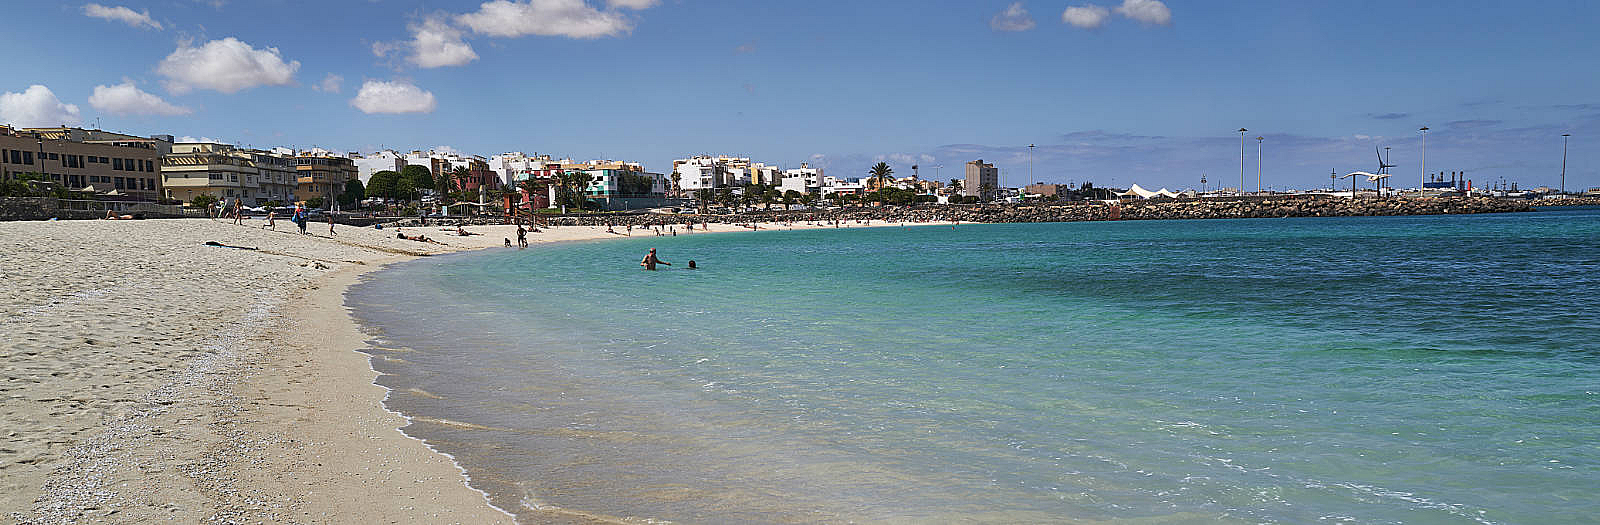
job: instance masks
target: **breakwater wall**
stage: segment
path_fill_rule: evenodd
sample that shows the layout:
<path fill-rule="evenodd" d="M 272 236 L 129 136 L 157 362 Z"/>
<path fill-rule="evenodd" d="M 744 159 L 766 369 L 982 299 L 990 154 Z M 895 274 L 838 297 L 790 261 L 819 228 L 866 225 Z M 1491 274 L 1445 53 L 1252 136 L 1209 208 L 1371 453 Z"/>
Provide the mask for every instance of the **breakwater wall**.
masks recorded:
<path fill-rule="evenodd" d="M 641 226 L 682 224 L 690 222 L 743 223 L 861 221 L 908 222 L 976 222 L 999 223 L 1125 220 L 1327 217 L 1462 214 L 1524 212 L 1535 210 L 1530 202 L 1487 198 L 1386 199 L 1287 198 L 1247 201 L 1139 201 L 1119 203 L 940 205 L 861 207 L 849 207 L 830 210 L 756 211 L 716 215 L 681 214 L 677 215 L 654 214 L 569 216 L 549 218 L 551 225 L 586 225 Z"/>

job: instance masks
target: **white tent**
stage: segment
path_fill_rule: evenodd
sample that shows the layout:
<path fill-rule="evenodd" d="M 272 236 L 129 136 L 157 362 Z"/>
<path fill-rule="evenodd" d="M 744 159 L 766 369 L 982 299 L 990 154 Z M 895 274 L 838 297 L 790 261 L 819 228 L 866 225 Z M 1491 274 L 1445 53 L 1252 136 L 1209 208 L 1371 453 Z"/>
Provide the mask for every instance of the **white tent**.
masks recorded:
<path fill-rule="evenodd" d="M 1147 199 L 1159 197 L 1177 198 L 1179 195 L 1165 188 L 1157 191 L 1151 191 L 1143 188 L 1137 184 L 1133 184 L 1129 190 L 1118 194 L 1120 196 L 1136 196 L 1143 199 Z"/>

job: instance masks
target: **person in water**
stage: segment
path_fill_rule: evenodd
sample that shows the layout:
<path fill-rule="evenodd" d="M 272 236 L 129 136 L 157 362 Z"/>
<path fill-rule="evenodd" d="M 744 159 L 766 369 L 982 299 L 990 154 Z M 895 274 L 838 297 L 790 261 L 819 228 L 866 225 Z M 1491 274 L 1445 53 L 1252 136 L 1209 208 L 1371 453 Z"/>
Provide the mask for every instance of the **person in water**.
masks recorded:
<path fill-rule="evenodd" d="M 688 263 L 687 268 L 692 270 L 697 269 L 696 263 L 697 262 L 693 260 L 689 260 Z"/>
<path fill-rule="evenodd" d="M 667 262 L 659 260 L 656 255 L 656 250 L 652 247 L 640 263 L 646 270 L 655 271 L 657 264 L 671 266 L 671 264 Z"/>

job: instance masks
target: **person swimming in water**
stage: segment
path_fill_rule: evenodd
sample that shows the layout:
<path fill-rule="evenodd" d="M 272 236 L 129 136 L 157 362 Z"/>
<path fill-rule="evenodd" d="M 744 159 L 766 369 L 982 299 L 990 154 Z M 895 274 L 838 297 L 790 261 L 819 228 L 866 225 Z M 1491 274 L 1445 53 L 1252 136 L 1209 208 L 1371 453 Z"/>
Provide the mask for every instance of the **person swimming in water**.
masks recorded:
<path fill-rule="evenodd" d="M 687 268 L 692 270 L 697 269 L 696 261 L 692 260 L 690 260 L 689 259 Z"/>
<path fill-rule="evenodd" d="M 659 260 L 656 255 L 656 250 L 652 247 L 640 263 L 646 270 L 655 271 L 657 264 L 671 266 L 671 264 L 667 262 Z"/>

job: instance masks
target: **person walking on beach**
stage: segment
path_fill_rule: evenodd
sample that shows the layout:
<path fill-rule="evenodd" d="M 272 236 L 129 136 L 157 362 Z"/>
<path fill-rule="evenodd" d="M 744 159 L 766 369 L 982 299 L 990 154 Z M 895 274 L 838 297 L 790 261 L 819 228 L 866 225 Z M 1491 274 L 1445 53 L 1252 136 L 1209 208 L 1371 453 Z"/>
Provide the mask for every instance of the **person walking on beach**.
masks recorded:
<path fill-rule="evenodd" d="M 275 211 L 270 211 L 270 209 L 266 219 L 266 223 L 265 227 L 274 231 L 275 231 L 275 220 L 276 216 Z"/>
<path fill-rule="evenodd" d="M 306 234 L 307 224 L 307 215 L 305 209 L 299 204 L 297 204 L 293 215 L 291 218 L 291 222 L 295 223 L 302 235 Z"/>
<path fill-rule="evenodd" d="M 647 270 L 652 271 L 656 270 L 656 264 L 671 266 L 671 264 L 667 262 L 659 260 L 656 255 L 656 250 L 652 247 L 639 265 L 643 266 Z"/>
<path fill-rule="evenodd" d="M 234 224 L 243 226 L 243 208 L 242 197 L 235 201 L 234 212 Z"/>
<path fill-rule="evenodd" d="M 528 246 L 527 237 L 527 230 L 519 224 L 517 227 L 517 243 L 519 248 L 525 248 Z"/>
<path fill-rule="evenodd" d="M 334 229 L 335 223 L 334 217 L 331 211 L 328 213 L 328 217 L 329 233 L 330 237 L 335 235 Z"/>

